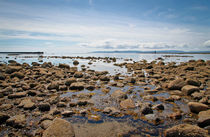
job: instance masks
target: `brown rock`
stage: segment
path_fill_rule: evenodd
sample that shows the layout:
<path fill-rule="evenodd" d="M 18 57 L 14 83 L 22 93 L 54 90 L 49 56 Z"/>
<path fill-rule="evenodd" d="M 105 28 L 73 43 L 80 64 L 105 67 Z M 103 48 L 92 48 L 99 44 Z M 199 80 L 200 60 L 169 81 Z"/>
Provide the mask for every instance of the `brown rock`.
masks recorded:
<path fill-rule="evenodd" d="M 83 82 L 76 82 L 71 84 L 69 89 L 74 90 L 83 90 L 85 86 L 85 83 Z"/>
<path fill-rule="evenodd" d="M 69 69 L 71 67 L 67 64 L 62 64 L 60 62 L 58 67 L 61 68 L 65 68 Z"/>
<path fill-rule="evenodd" d="M 206 111 L 203 111 L 199 112 L 198 117 L 198 125 L 201 127 L 205 127 L 210 125 L 210 109 Z"/>
<path fill-rule="evenodd" d="M 182 78 L 179 78 L 175 80 L 170 82 L 168 85 L 168 89 L 173 90 L 180 90 L 184 85 L 185 87 L 186 83 Z"/>
<path fill-rule="evenodd" d="M 50 120 L 45 120 L 43 121 L 42 122 L 40 126 L 44 129 L 47 129 L 52 123 L 52 121 Z"/>
<path fill-rule="evenodd" d="M 168 129 L 164 132 L 165 136 L 166 137 L 208 137 L 208 133 L 207 131 L 203 129 L 198 127 L 198 126 L 186 124 L 180 124 L 182 125 L 178 125 Z"/>
<path fill-rule="evenodd" d="M 109 81 L 110 79 L 110 77 L 108 76 L 102 75 L 100 78 L 101 81 Z"/>
<path fill-rule="evenodd" d="M 76 82 L 76 79 L 72 77 L 73 78 L 70 78 L 65 81 L 65 85 L 68 86 L 69 86 L 73 83 Z"/>
<path fill-rule="evenodd" d="M 111 97 L 118 99 L 127 99 L 128 98 L 125 92 L 124 92 L 120 90 L 115 90 L 111 95 Z"/>
<path fill-rule="evenodd" d="M 5 113 L 1 112 L 0 113 L 0 125 L 4 123 L 8 118 L 9 120 L 9 115 Z"/>
<path fill-rule="evenodd" d="M 74 65 L 78 65 L 79 63 L 79 61 L 75 60 L 73 62 Z"/>
<path fill-rule="evenodd" d="M 39 110 L 42 111 L 49 111 L 50 109 L 50 104 L 48 103 L 40 103 L 38 106 Z"/>
<path fill-rule="evenodd" d="M 82 78 L 83 77 L 83 73 L 78 71 L 79 72 L 75 72 L 74 77 L 77 78 Z"/>
<path fill-rule="evenodd" d="M 17 106 L 22 107 L 25 109 L 30 109 L 31 110 L 36 108 L 35 105 L 36 104 L 32 102 L 31 99 L 24 99 L 24 101 L 23 99 L 19 105 Z"/>
<path fill-rule="evenodd" d="M 49 90 L 50 90 L 54 89 L 59 90 L 59 83 L 57 82 L 53 82 L 46 88 Z"/>
<path fill-rule="evenodd" d="M 190 95 L 195 92 L 199 92 L 200 91 L 198 87 L 190 85 L 185 85 L 187 86 L 182 87 L 181 91 L 182 89 L 182 93 L 183 92 L 187 94 L 188 95 Z"/>
<path fill-rule="evenodd" d="M 12 78 L 16 77 L 20 79 L 24 78 L 24 74 L 20 72 L 15 72 L 11 74 L 10 77 Z"/>
<path fill-rule="evenodd" d="M 21 115 L 17 115 L 15 116 L 10 118 L 6 121 L 7 125 L 9 125 L 15 128 L 23 128 L 26 124 L 26 119 L 24 114 L 19 114 Z"/>
<path fill-rule="evenodd" d="M 205 111 L 208 110 L 209 107 L 206 105 L 201 103 L 195 102 L 189 102 L 188 105 L 191 111 L 191 112 L 198 113 L 201 111 Z"/>
<path fill-rule="evenodd" d="M 54 119 L 52 123 L 43 133 L 43 137 L 75 137 L 74 129 L 73 128 L 71 124 L 65 120 L 59 118 L 55 118 L 57 119 Z"/>
<path fill-rule="evenodd" d="M 16 93 L 15 93 L 8 95 L 8 98 L 11 99 L 17 98 L 21 98 L 26 96 L 27 92 L 18 92 Z"/>
<path fill-rule="evenodd" d="M 126 99 L 126 100 L 120 102 L 120 105 L 121 107 L 126 109 L 131 108 L 135 108 L 135 106 L 134 102 L 130 99 Z"/>

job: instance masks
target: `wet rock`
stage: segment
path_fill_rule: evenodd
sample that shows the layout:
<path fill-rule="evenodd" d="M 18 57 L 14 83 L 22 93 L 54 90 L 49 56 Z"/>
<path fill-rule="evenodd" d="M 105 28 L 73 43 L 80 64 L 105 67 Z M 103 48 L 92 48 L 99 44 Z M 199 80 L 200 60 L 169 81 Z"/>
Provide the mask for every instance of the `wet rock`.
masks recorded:
<path fill-rule="evenodd" d="M 182 89 L 182 93 L 183 92 L 187 94 L 188 95 L 190 95 L 195 92 L 199 92 L 200 91 L 198 87 L 190 85 L 185 85 L 187 86 L 182 87 L 181 91 Z"/>
<path fill-rule="evenodd" d="M 50 109 L 50 104 L 48 103 L 40 103 L 38 106 L 39 110 L 42 111 L 49 111 Z"/>
<path fill-rule="evenodd" d="M 124 81 L 126 83 L 130 83 L 134 84 L 136 82 L 135 78 L 131 77 L 127 77 L 129 78 L 125 78 Z"/>
<path fill-rule="evenodd" d="M 164 132 L 165 136 L 166 137 L 208 137 L 208 133 L 207 131 L 203 129 L 198 127 L 198 126 L 186 124 L 180 124 L 182 125 L 178 125 L 168 129 Z"/>
<path fill-rule="evenodd" d="M 153 112 L 152 107 L 152 105 L 148 103 L 144 103 L 141 107 L 140 112 L 145 115 L 150 114 L 154 113 Z"/>
<path fill-rule="evenodd" d="M 22 107 L 27 110 L 28 109 L 30 109 L 31 110 L 36 108 L 35 103 L 32 102 L 31 99 L 26 99 L 22 100 L 20 104 L 17 106 Z"/>
<path fill-rule="evenodd" d="M 57 82 L 53 82 L 46 88 L 49 90 L 50 90 L 54 89 L 59 90 L 59 83 Z"/>
<path fill-rule="evenodd" d="M 116 116 L 121 113 L 120 112 L 118 109 L 117 109 L 113 107 L 106 107 L 103 111 L 103 113 L 107 114 L 111 116 Z"/>
<path fill-rule="evenodd" d="M 75 103 L 79 106 L 84 106 L 88 104 L 89 102 L 86 100 L 80 100 Z"/>
<path fill-rule="evenodd" d="M 66 107 L 67 106 L 65 102 L 59 102 L 57 105 L 57 107 Z"/>
<path fill-rule="evenodd" d="M 191 85 L 199 87 L 201 84 L 201 82 L 197 80 L 191 79 L 187 79 L 186 82 L 188 85 Z"/>
<path fill-rule="evenodd" d="M 125 109 L 131 108 L 135 108 L 135 106 L 134 102 L 130 99 L 126 99 L 126 100 L 120 102 L 120 106 Z"/>
<path fill-rule="evenodd" d="M 24 74 L 20 72 L 15 72 L 11 74 L 10 77 L 12 78 L 16 77 L 20 79 L 24 78 Z"/>
<path fill-rule="evenodd" d="M 0 112 L 0 125 L 4 123 L 5 122 L 7 122 L 5 121 L 11 117 L 7 114 L 2 112 Z"/>
<path fill-rule="evenodd" d="M 58 67 L 60 68 L 64 68 L 69 69 L 71 67 L 67 64 L 62 64 L 60 62 Z"/>
<path fill-rule="evenodd" d="M 153 114 L 149 114 L 145 115 L 146 119 L 155 123 L 156 125 L 160 123 L 161 121 L 161 120 L 157 115 Z"/>
<path fill-rule="evenodd" d="M 74 77 L 77 78 L 82 78 L 83 77 L 83 73 L 81 72 L 75 72 Z"/>
<path fill-rule="evenodd" d="M 198 126 L 203 127 L 210 126 L 210 109 L 206 111 L 203 111 L 199 112 L 198 116 L 198 120 L 197 123 L 198 121 Z"/>
<path fill-rule="evenodd" d="M 91 91 L 92 91 L 96 88 L 95 87 L 94 85 L 87 85 L 86 88 L 87 89 Z"/>
<path fill-rule="evenodd" d="M 179 90 L 186 85 L 186 82 L 183 80 L 185 79 L 179 78 L 175 80 L 170 82 L 168 85 L 168 89 L 173 90 Z"/>
<path fill-rule="evenodd" d="M 148 96 L 144 96 L 143 99 L 146 100 L 157 101 L 158 100 L 157 97 L 150 95 L 146 95 Z"/>
<path fill-rule="evenodd" d="M 198 113 L 201 111 L 205 111 L 208 110 L 209 107 L 207 107 L 209 106 L 201 103 L 195 102 L 189 102 L 188 105 L 191 111 L 191 112 Z"/>
<path fill-rule="evenodd" d="M 158 105 L 154 105 L 152 108 L 152 109 L 163 110 L 164 110 L 164 105 L 162 104 L 156 104 Z"/>
<path fill-rule="evenodd" d="M 13 106 L 12 104 L 3 104 L 0 106 L 0 110 L 8 110 L 14 107 Z"/>
<path fill-rule="evenodd" d="M 73 78 L 70 78 L 65 81 L 65 85 L 68 86 L 69 86 L 73 83 L 76 82 L 76 79 L 72 77 Z"/>
<path fill-rule="evenodd" d="M 154 94 L 158 92 L 158 90 L 144 90 L 145 93 L 150 94 Z"/>
<path fill-rule="evenodd" d="M 26 124 L 26 118 L 24 114 L 19 114 L 21 115 L 17 115 L 10 118 L 6 121 L 6 124 L 15 128 L 23 128 Z"/>
<path fill-rule="evenodd" d="M 83 82 L 76 82 L 71 84 L 69 89 L 72 90 L 83 90 L 85 86 L 85 83 Z"/>
<path fill-rule="evenodd" d="M 79 63 L 79 61 L 75 60 L 73 62 L 74 65 L 78 65 Z"/>
<path fill-rule="evenodd" d="M 61 113 L 63 115 L 61 116 L 68 117 L 69 117 L 73 115 L 74 114 L 76 113 L 73 111 L 67 111 L 69 110 L 65 111 Z"/>
<path fill-rule="evenodd" d="M 9 100 L 10 99 L 21 98 L 26 96 L 27 94 L 27 92 L 18 92 L 16 93 L 15 93 L 8 95 Z"/>
<path fill-rule="evenodd" d="M 128 98 L 125 92 L 124 92 L 120 90 L 115 90 L 111 95 L 112 98 L 119 99 L 127 99 Z"/>
<path fill-rule="evenodd" d="M 74 130 L 72 126 L 68 121 L 58 118 L 54 119 L 52 123 L 43 133 L 43 137 L 53 137 L 51 136 L 58 137 L 75 137 L 75 135 Z"/>
<path fill-rule="evenodd" d="M 100 75 L 100 80 L 103 81 L 109 81 L 110 79 L 110 77 L 108 76 L 102 75 L 101 77 Z"/>
<path fill-rule="evenodd" d="M 168 117 L 172 119 L 177 120 L 182 118 L 182 115 L 180 111 L 176 111 L 178 112 L 175 112 L 171 114 L 168 115 Z"/>
<path fill-rule="evenodd" d="M 22 69 L 22 67 L 18 66 L 8 66 L 5 71 L 7 74 L 13 74 L 11 73 L 16 72 Z"/>
<path fill-rule="evenodd" d="M 39 125 L 44 129 L 47 129 L 52 123 L 52 121 L 50 120 L 46 120 L 42 121 L 43 122 Z"/>

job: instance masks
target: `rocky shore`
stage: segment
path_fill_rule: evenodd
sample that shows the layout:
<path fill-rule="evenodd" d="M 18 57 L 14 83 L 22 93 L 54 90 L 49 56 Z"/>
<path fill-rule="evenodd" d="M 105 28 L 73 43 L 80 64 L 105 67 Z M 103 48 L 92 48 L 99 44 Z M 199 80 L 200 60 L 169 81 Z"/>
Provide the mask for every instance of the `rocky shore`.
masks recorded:
<path fill-rule="evenodd" d="M 166 63 L 160 58 L 151 62 L 144 60 L 136 62 L 129 62 L 117 63 L 115 58 L 93 58 L 90 57 L 82 59 L 93 60 L 103 60 L 108 63 L 112 62 L 116 66 L 127 69 L 129 76 L 119 73 L 115 75 L 110 75 L 108 71 L 98 71 L 92 70 L 84 65 L 79 66 L 80 62 L 74 59 L 73 66 L 66 64 L 53 65 L 51 62 L 34 62 L 30 64 L 25 63 L 21 64 L 11 59 L 8 64 L 0 64 L 0 136 L 7 137 L 21 136 L 66 137 L 81 137 L 85 136 L 90 137 L 98 136 L 102 137 L 111 136 L 133 136 L 131 137 L 152 136 L 181 137 L 205 137 L 210 136 L 210 61 L 198 60 L 192 60 L 178 64 L 174 62 Z M 78 59 L 79 57 L 73 58 Z"/>

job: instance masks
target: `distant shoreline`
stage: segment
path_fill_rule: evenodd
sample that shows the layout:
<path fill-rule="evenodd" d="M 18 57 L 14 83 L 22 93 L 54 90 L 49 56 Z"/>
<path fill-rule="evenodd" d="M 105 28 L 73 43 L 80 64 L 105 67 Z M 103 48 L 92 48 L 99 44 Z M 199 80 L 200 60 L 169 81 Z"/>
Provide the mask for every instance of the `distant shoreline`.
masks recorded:
<path fill-rule="evenodd" d="M 0 52 L 0 54 L 44 54 L 44 52 Z"/>

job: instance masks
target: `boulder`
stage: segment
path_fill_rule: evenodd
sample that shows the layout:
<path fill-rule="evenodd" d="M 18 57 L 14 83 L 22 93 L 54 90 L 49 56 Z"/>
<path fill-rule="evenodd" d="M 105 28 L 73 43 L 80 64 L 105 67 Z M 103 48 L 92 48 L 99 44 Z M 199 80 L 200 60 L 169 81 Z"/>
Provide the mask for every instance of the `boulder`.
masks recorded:
<path fill-rule="evenodd" d="M 39 110 L 42 111 L 49 111 L 50 109 L 50 104 L 48 103 L 40 103 L 38 106 Z"/>
<path fill-rule="evenodd" d="M 198 113 L 201 111 L 205 111 L 209 109 L 208 105 L 202 104 L 203 103 L 193 102 L 189 102 L 188 105 L 191 111 L 191 112 Z"/>
<path fill-rule="evenodd" d="M 55 118 L 52 123 L 43 133 L 43 137 L 75 137 L 74 129 L 73 128 L 71 124 L 67 121 L 59 118 Z"/>
<path fill-rule="evenodd" d="M 184 88 L 183 86 L 181 90 L 183 90 L 181 91 L 188 95 L 190 95 L 195 92 L 199 92 L 200 91 L 198 87 L 190 85 L 185 85 Z"/>
<path fill-rule="evenodd" d="M 61 68 L 65 68 L 69 69 L 71 67 L 67 64 L 62 64 L 60 62 L 58 67 Z"/>
<path fill-rule="evenodd" d="M 45 120 L 43 121 L 42 122 L 40 126 L 44 129 L 47 129 L 52 123 L 52 121 L 50 120 Z"/>
<path fill-rule="evenodd" d="M 185 124 L 180 124 L 182 125 L 177 125 L 173 127 L 166 130 L 165 129 L 164 135 L 165 133 L 165 137 L 208 137 L 208 133 L 207 130 L 205 130 L 197 126 L 193 125 Z"/>
<path fill-rule="evenodd" d="M 72 90 L 83 90 L 85 86 L 85 83 L 83 82 L 76 82 L 71 84 L 69 89 Z"/>
<path fill-rule="evenodd" d="M 179 78 L 175 80 L 170 82 L 168 85 L 168 89 L 173 90 L 179 90 L 186 85 L 186 82 L 183 80 L 185 79 Z"/>
<path fill-rule="evenodd" d="M 10 99 L 21 98 L 26 96 L 27 94 L 27 92 L 18 92 L 16 93 L 15 93 L 8 95 L 9 100 Z"/>
<path fill-rule="evenodd" d="M 6 124 L 15 128 L 23 128 L 26 124 L 26 118 L 24 114 L 19 114 L 21 115 L 17 115 L 10 118 L 6 121 Z"/>
<path fill-rule="evenodd" d="M 120 90 L 115 90 L 111 95 L 112 98 L 119 99 L 127 99 L 128 98 L 125 92 L 124 92 Z"/>
<path fill-rule="evenodd" d="M 120 102 L 120 106 L 125 109 L 131 108 L 135 108 L 135 106 L 134 102 L 130 99 L 126 99 L 126 100 Z"/>
<path fill-rule="evenodd" d="M 187 79 L 186 82 L 188 85 L 191 85 L 199 87 L 201 84 L 201 82 L 197 80 L 189 79 Z"/>
<path fill-rule="evenodd" d="M 203 127 L 210 126 L 210 109 L 206 111 L 203 111 L 199 112 L 198 116 L 198 120 L 197 123 L 198 121 L 198 126 Z"/>

